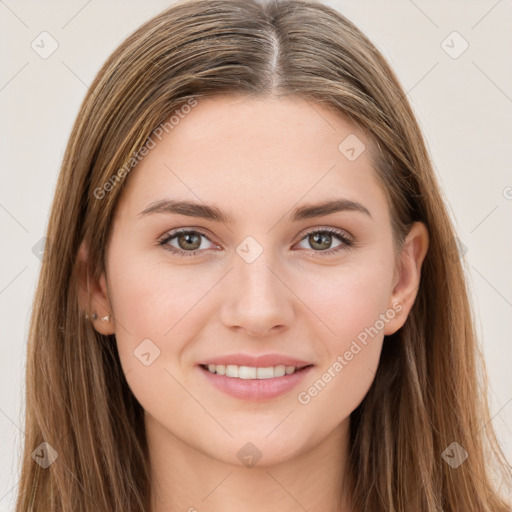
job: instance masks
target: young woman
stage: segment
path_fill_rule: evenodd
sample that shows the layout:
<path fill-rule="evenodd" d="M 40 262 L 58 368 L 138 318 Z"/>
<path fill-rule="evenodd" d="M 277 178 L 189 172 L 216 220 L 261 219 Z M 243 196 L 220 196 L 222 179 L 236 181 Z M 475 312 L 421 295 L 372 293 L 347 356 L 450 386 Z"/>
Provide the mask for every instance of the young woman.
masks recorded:
<path fill-rule="evenodd" d="M 503 512 L 511 509 L 497 489 L 508 484 L 508 466 L 493 435 L 466 285 L 452 225 L 417 122 L 393 71 L 369 40 L 346 18 L 323 4 L 310 1 L 196 0 L 177 3 L 130 35 L 103 65 L 83 102 L 66 151 L 49 222 L 47 246 L 33 311 L 27 357 L 25 450 L 16 511 L 212 511 L 453 512 L 458 511 Z"/>

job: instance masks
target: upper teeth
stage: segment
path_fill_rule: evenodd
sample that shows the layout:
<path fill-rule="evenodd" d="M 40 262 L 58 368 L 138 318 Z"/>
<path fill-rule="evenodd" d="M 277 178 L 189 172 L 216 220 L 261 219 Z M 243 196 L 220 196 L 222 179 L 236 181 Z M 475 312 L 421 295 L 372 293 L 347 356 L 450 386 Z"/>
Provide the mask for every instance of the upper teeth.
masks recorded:
<path fill-rule="evenodd" d="M 290 366 L 280 365 L 272 367 L 252 367 L 232 365 L 221 365 L 209 364 L 208 369 L 211 373 L 215 373 L 229 377 L 244 379 L 267 379 L 276 377 L 280 377 L 294 373 L 296 370 L 296 366 Z"/>

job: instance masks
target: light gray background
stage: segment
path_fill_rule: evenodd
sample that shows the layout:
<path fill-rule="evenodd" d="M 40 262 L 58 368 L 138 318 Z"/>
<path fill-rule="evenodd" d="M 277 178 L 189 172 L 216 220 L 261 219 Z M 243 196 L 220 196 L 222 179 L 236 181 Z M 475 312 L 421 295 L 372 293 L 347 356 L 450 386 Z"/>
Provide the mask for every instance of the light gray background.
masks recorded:
<path fill-rule="evenodd" d="M 512 172 L 512 132 L 512 0 L 450 1 L 402 0 L 386 1 L 327 1 L 359 26 L 386 56 L 403 84 L 419 120 L 466 253 L 464 257 L 489 374 L 492 421 L 510 462 L 512 458 L 512 263 Z M 0 512 L 13 510 L 23 435 L 24 365 L 29 314 L 41 261 L 31 251 L 44 235 L 58 171 L 71 127 L 87 88 L 104 60 L 133 29 L 171 4 L 169 0 L 147 2 L 90 0 L 52 1 L 0 0 L 0 45 L 3 51 L 0 72 L 1 145 L 0 220 L 2 242 L 0 254 L 0 321 L 2 337 L 0 347 Z M 48 31 L 60 46 L 49 58 L 43 60 L 30 46 L 42 31 Z M 470 44 L 467 50 L 455 59 L 448 55 L 441 44 L 455 30 Z M 451 36 L 445 44 L 458 51 L 462 42 Z"/>

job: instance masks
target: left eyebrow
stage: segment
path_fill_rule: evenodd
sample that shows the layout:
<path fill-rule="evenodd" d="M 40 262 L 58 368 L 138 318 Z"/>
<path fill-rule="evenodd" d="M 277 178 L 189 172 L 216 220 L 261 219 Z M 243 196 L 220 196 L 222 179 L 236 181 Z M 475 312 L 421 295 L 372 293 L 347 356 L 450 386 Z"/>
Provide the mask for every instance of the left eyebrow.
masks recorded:
<path fill-rule="evenodd" d="M 288 219 L 294 222 L 311 218 L 324 216 L 343 211 L 351 211 L 360 212 L 372 218 L 372 217 L 368 209 L 359 202 L 343 198 L 339 199 L 331 200 L 322 203 L 305 205 L 294 209 Z"/>
<path fill-rule="evenodd" d="M 211 220 L 227 224 L 235 222 L 233 216 L 216 207 L 189 201 L 179 201 L 167 199 L 163 199 L 150 204 L 142 211 L 137 215 L 141 216 L 153 213 L 171 213 Z M 324 216 L 334 213 L 344 211 L 353 211 L 362 213 L 372 218 L 368 209 L 360 203 L 348 199 L 342 198 L 315 204 L 308 204 L 294 209 L 288 217 L 289 221 L 296 222 L 306 219 Z"/>

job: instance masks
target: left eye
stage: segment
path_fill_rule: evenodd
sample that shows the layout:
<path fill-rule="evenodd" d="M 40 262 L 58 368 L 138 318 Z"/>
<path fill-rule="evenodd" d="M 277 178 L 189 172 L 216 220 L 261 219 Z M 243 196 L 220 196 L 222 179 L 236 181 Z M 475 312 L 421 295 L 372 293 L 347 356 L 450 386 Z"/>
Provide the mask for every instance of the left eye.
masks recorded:
<path fill-rule="evenodd" d="M 324 228 L 310 231 L 304 235 L 300 242 L 305 241 L 318 250 L 314 250 L 315 253 L 330 254 L 352 247 L 353 243 L 352 239 L 343 231 L 331 228 Z M 168 250 L 180 256 L 196 256 L 201 252 L 202 238 L 211 242 L 205 234 L 195 230 L 179 230 L 167 234 L 163 239 L 159 241 L 159 245 L 163 246 Z M 331 247 L 332 238 L 336 238 L 340 243 L 332 249 Z M 178 244 L 178 247 L 171 245 L 170 242 L 176 240 Z"/>
<path fill-rule="evenodd" d="M 331 254 L 350 247 L 353 245 L 351 238 L 343 231 L 331 228 L 325 228 L 323 229 L 310 231 L 301 241 L 305 241 L 320 250 L 314 251 L 314 252 L 326 254 Z M 340 243 L 332 249 L 331 244 L 332 238 L 336 238 Z M 326 244 L 330 247 L 325 247 Z"/>

